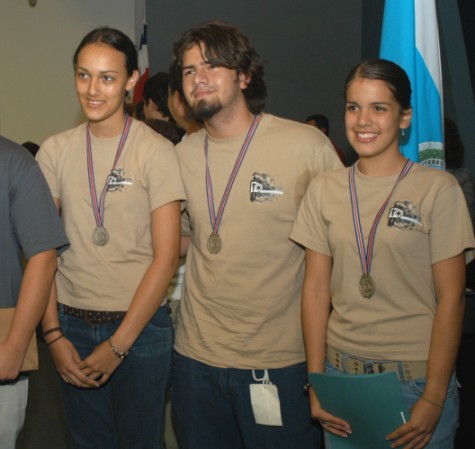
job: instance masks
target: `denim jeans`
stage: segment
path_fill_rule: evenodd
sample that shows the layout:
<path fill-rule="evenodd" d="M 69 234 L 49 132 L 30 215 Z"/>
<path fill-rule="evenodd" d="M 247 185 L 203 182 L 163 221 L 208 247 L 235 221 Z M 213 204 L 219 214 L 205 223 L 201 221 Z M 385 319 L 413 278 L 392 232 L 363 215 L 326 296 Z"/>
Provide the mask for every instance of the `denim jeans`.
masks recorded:
<path fill-rule="evenodd" d="M 305 363 L 295 365 L 279 369 L 268 369 L 270 382 L 277 386 L 279 395 L 283 426 L 271 426 L 256 424 L 251 404 L 249 384 L 257 383 L 253 378 L 252 370 L 213 367 L 181 355 L 175 352 L 173 371 L 172 412 L 181 449 L 320 449 L 320 429 L 311 421 L 308 397 L 304 395 L 303 388 L 307 380 L 307 371 Z M 264 371 L 256 370 L 257 377 L 262 377 Z"/>
<path fill-rule="evenodd" d="M 450 381 L 445 402 L 444 407 L 437 426 L 429 442 L 423 449 L 453 449 L 456 430 L 458 426 L 459 408 L 459 401 L 457 381 L 454 374 Z M 401 383 L 403 394 L 407 402 L 409 410 L 423 393 L 426 383 L 426 379 L 417 379 Z M 348 374 L 339 370 L 327 361 L 325 362 L 326 373 L 333 374 Z M 331 449 L 331 445 L 326 437 L 325 444 L 327 449 Z M 387 447 L 390 448 L 389 441 Z"/>
<path fill-rule="evenodd" d="M 60 378 L 61 388 L 67 422 L 74 449 L 163 449 L 163 437 L 165 406 L 165 392 L 170 383 L 173 339 L 173 331 L 168 306 L 162 306 L 144 329 L 132 347 L 129 354 L 105 385 L 96 389 L 83 389 L 67 384 Z M 62 332 L 74 345 L 83 359 L 90 354 L 96 346 L 110 337 L 121 323 L 109 323 L 97 325 L 89 325 L 81 319 L 65 315 L 59 310 L 59 316 Z"/>

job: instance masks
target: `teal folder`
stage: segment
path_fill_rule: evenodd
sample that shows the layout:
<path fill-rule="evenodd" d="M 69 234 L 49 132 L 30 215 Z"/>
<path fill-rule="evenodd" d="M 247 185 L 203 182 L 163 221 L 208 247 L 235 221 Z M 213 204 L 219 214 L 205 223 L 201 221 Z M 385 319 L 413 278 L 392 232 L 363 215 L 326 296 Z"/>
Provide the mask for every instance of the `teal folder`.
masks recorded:
<path fill-rule="evenodd" d="M 323 408 L 330 413 L 350 423 L 352 430 L 352 434 L 345 438 L 326 432 L 330 439 L 331 449 L 381 449 L 390 448 L 390 443 L 385 437 L 408 420 L 410 416 L 401 386 L 395 373 L 391 373 L 360 375 L 338 375 L 315 373 L 309 373 L 309 379 L 316 394 Z"/>

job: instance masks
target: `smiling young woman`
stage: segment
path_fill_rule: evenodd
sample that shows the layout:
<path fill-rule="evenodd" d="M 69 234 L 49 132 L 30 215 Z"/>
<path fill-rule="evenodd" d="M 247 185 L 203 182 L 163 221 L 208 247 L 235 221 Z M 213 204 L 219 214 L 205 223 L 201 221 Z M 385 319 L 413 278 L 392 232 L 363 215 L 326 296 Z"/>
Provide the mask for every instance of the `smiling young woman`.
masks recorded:
<path fill-rule="evenodd" d="M 359 156 L 359 168 L 363 173 L 367 170 L 375 170 L 380 175 L 389 174 L 400 170 L 404 164 L 405 159 L 399 150 L 399 134 L 401 129 L 405 129 L 410 126 L 412 111 L 411 107 L 403 109 L 384 81 L 364 78 L 356 78 L 348 85 L 346 93 L 346 101 L 345 122 L 348 141 Z"/>
<path fill-rule="evenodd" d="M 396 429 L 380 442 L 380 447 L 429 448 L 452 448 L 458 413 L 458 394 L 454 371 L 464 307 L 465 261 L 473 259 L 475 242 L 464 198 L 455 178 L 444 172 L 414 164 L 400 153 L 398 141 L 400 130 L 410 127 L 411 112 L 409 79 L 402 69 L 390 61 L 376 59 L 362 62 L 349 73 L 345 87 L 346 107 L 345 120 L 347 137 L 360 158 L 352 167 L 325 173 L 315 178 L 307 190 L 290 237 L 306 248 L 306 264 L 302 300 L 302 322 L 309 371 L 339 374 L 356 374 L 355 363 L 365 367 L 365 374 L 394 370 L 400 381 L 411 415 L 410 421 Z M 329 413 L 318 402 L 318 393 L 311 391 L 312 416 L 322 422 L 326 431 L 351 439 L 351 423 Z"/>
<path fill-rule="evenodd" d="M 73 58 L 77 96 L 88 122 L 50 138 L 40 148 L 38 159 L 49 185 L 71 243 L 71 251 L 59 263 L 56 281 L 43 322 L 45 337 L 60 376 L 61 388 L 69 430 L 75 447 L 128 448 L 163 447 L 163 428 L 165 391 L 169 383 L 173 338 L 172 326 L 164 296 L 178 263 L 180 224 L 180 200 L 185 198 L 174 146 L 146 125 L 129 117 L 124 109 L 125 93 L 133 88 L 138 77 L 136 49 L 129 38 L 117 29 L 99 28 L 90 32 L 79 45 Z"/>
<path fill-rule="evenodd" d="M 84 113 L 88 120 L 91 131 L 95 136 L 111 137 L 120 133 L 125 123 L 124 104 L 126 92 L 134 87 L 138 77 L 138 71 L 134 69 L 129 76 L 125 63 L 125 54 L 103 43 L 92 43 L 81 49 L 77 56 L 75 78 L 77 95 Z"/>

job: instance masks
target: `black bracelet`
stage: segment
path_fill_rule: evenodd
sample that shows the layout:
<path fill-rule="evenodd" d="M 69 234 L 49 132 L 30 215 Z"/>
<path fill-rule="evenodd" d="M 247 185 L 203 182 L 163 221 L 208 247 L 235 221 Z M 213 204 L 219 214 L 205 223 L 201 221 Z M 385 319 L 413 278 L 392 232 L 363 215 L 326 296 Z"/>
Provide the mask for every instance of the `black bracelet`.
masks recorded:
<path fill-rule="evenodd" d="M 59 327 L 53 327 L 55 328 L 50 328 L 50 329 L 42 333 L 43 338 L 48 335 L 52 333 L 57 331 L 61 331 L 61 328 Z"/>
<path fill-rule="evenodd" d="M 61 335 L 57 337 L 51 341 L 46 343 L 48 347 L 49 346 L 51 345 L 55 342 L 64 337 L 64 336 L 62 333 Z"/>

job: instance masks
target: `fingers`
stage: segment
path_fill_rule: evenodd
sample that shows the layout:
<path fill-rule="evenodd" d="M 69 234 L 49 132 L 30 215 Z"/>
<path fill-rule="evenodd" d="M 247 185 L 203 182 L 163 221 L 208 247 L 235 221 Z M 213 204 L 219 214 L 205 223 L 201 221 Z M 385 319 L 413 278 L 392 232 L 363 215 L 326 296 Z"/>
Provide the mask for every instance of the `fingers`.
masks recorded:
<path fill-rule="evenodd" d="M 64 342 L 59 342 L 52 352 L 56 365 L 57 369 L 63 380 L 67 383 L 77 387 L 86 388 L 98 388 L 106 383 L 122 361 L 111 352 L 106 344 L 102 343 L 96 347 L 92 353 L 82 361 L 79 354 L 69 340 L 63 338 Z"/>
<path fill-rule="evenodd" d="M 77 365 L 68 368 L 60 371 L 60 375 L 65 382 L 74 386 L 85 388 L 97 388 L 101 386 L 101 383 L 96 379 L 101 376 L 98 374 L 90 377 L 80 370 Z"/>
<path fill-rule="evenodd" d="M 341 437 L 347 438 L 350 433 L 352 432 L 350 424 L 342 419 L 327 412 L 320 407 L 314 407 L 312 410 L 312 418 L 318 420 L 322 426 L 323 429 Z"/>
<path fill-rule="evenodd" d="M 391 440 L 391 448 L 414 449 L 421 449 L 428 443 L 435 429 L 440 416 L 441 410 L 427 404 L 424 401 L 418 400 L 411 409 L 411 419 L 407 423 L 402 425 L 393 432 L 387 436 L 387 440 Z"/>
<path fill-rule="evenodd" d="M 348 425 L 344 424 L 339 423 L 341 422 L 331 421 L 326 421 L 320 420 L 320 424 L 321 424 L 323 429 L 341 437 L 346 438 L 352 433 L 351 429 Z"/>
<path fill-rule="evenodd" d="M 100 385 L 100 386 L 105 384 L 110 377 L 111 373 L 105 370 L 100 369 L 96 369 L 91 366 L 87 365 L 84 367 L 80 367 L 81 371 L 87 378 L 96 382 Z"/>
<path fill-rule="evenodd" d="M 430 439 L 432 435 L 431 431 L 421 432 L 415 429 L 392 441 L 390 447 L 394 448 L 413 449 L 421 449 L 426 446 Z M 390 440 L 389 436 L 387 439 Z"/>
<path fill-rule="evenodd" d="M 54 348 L 51 348 L 51 352 L 58 372 L 63 380 L 67 383 L 77 387 L 86 388 L 96 388 L 100 386 L 99 382 L 83 373 L 80 367 L 81 361 L 80 355 L 68 339 L 64 338 L 58 342 Z"/>

